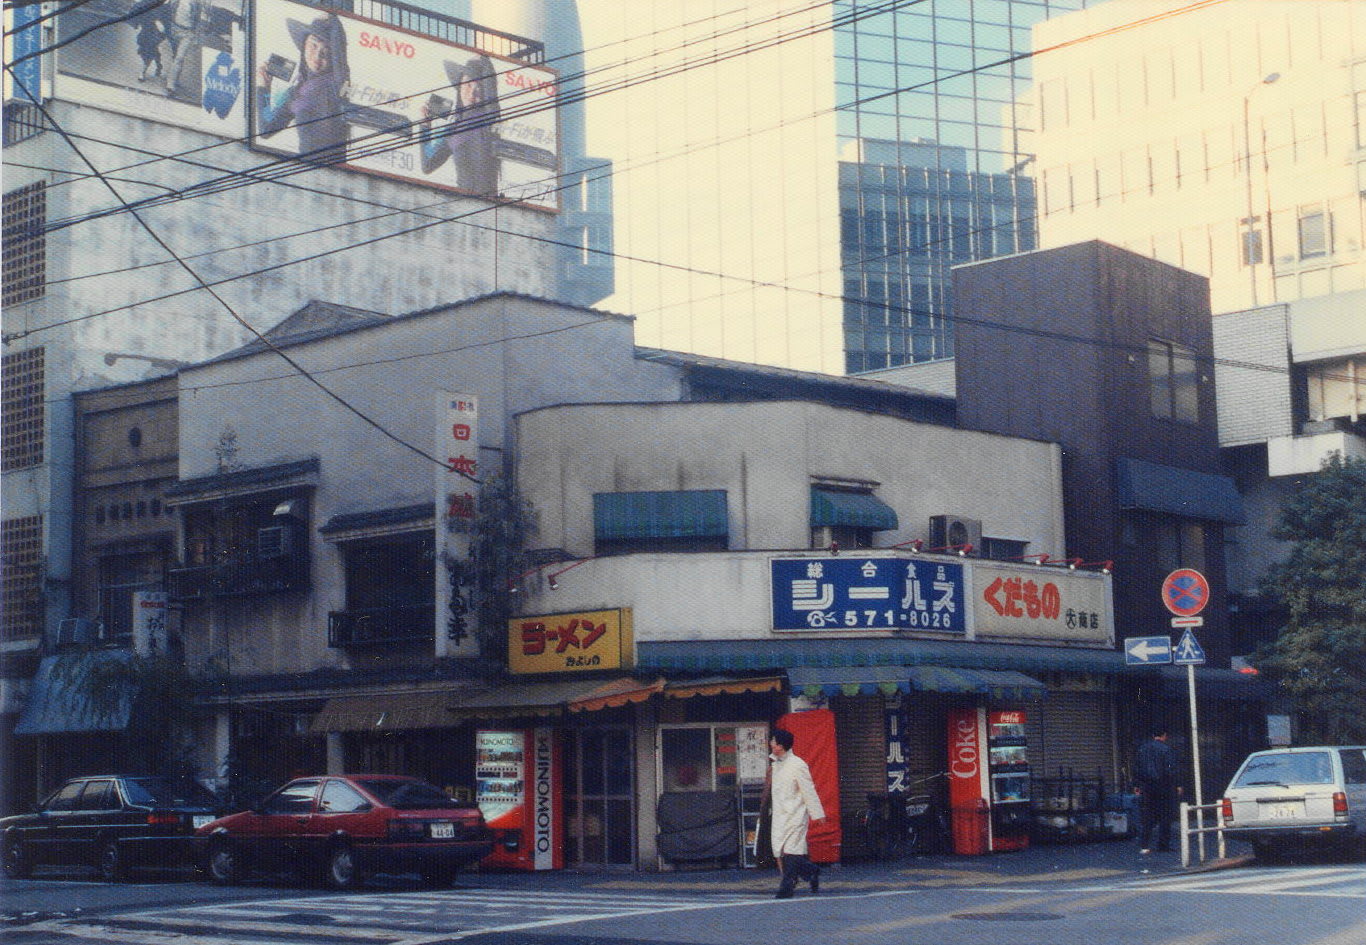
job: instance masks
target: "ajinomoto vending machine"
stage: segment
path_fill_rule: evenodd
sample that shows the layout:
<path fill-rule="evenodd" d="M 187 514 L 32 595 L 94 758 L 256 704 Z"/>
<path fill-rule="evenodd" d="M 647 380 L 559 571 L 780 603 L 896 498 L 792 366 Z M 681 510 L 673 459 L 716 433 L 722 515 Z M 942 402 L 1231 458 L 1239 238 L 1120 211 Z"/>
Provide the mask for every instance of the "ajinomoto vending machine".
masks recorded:
<path fill-rule="evenodd" d="M 478 730 L 475 737 L 476 800 L 495 838 L 494 850 L 482 861 L 490 866 L 528 870 L 563 869 L 563 810 L 561 765 L 558 741 L 552 727 L 520 730 Z"/>
<path fill-rule="evenodd" d="M 1026 714 L 1019 710 L 988 711 L 983 706 L 950 710 L 948 721 L 948 763 L 953 841 L 955 853 L 970 854 L 1023 849 L 1027 846 L 1030 815 L 1030 772 L 1025 731 Z"/>

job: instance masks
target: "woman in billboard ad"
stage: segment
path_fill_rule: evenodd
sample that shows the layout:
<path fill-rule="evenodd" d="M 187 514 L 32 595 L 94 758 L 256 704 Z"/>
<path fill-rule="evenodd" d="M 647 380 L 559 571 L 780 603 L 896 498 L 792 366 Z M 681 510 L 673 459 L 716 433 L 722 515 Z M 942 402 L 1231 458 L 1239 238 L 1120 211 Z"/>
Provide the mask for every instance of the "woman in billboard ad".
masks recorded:
<path fill-rule="evenodd" d="M 456 97 L 454 108 L 445 105 L 440 96 L 433 96 L 422 107 L 422 170 L 430 176 L 449 159 L 453 161 L 458 188 L 490 197 L 498 193 L 497 121 L 501 118 L 498 97 L 498 77 L 488 56 L 477 55 L 462 66 L 448 60 L 443 63 Z M 452 130 L 432 138 L 430 132 L 432 117 L 448 120 Z"/>
<path fill-rule="evenodd" d="M 267 138 L 294 124 L 297 130 L 300 157 L 314 163 L 337 164 L 345 161 L 350 128 L 343 113 L 347 106 L 345 94 L 350 78 L 347 56 L 347 38 L 340 19 L 332 14 L 323 14 L 308 22 L 289 19 L 286 24 L 297 51 L 297 61 L 278 54 L 265 55 L 257 70 L 257 135 Z M 275 78 L 289 83 L 282 94 L 273 93 L 272 85 Z"/>

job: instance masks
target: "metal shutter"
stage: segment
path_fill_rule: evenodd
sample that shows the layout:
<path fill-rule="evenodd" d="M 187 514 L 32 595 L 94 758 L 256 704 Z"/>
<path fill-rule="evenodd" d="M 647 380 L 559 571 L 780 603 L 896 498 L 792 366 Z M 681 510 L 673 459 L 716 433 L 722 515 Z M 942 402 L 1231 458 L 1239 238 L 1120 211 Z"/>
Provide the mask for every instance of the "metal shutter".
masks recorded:
<path fill-rule="evenodd" d="M 1116 766 L 1111 698 L 1107 693 L 1087 692 L 1061 692 L 1054 690 L 1045 698 L 1027 708 L 1030 760 L 1036 775 L 1051 777 L 1064 773 L 1080 776 L 1101 775 L 1110 789 L 1116 784 Z"/>
<path fill-rule="evenodd" d="M 839 762 L 842 841 L 841 859 L 862 858 L 868 855 L 860 822 L 861 814 L 868 805 L 867 794 L 885 791 L 885 766 L 886 744 L 883 719 L 884 699 L 880 696 L 865 696 L 851 697 L 835 696 L 829 704 L 835 716 Z"/>

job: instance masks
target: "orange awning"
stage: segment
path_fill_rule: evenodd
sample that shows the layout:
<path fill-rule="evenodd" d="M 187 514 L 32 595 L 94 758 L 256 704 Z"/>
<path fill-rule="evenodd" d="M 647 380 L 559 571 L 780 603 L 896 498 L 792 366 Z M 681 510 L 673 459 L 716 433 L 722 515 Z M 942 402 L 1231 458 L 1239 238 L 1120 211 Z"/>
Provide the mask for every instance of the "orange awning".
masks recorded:
<path fill-rule="evenodd" d="M 724 677 L 710 677 L 692 680 L 668 682 L 663 693 L 666 698 L 692 698 L 698 696 L 735 695 L 746 693 L 756 693 L 782 691 L 784 683 L 783 677 L 769 677 L 748 678 Z"/>

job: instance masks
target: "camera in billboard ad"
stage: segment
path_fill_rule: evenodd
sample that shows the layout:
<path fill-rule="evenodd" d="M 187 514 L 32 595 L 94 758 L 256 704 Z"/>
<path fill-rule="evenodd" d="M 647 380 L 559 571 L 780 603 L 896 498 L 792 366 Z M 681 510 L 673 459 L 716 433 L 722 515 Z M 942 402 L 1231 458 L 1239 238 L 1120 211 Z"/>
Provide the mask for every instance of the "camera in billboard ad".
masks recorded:
<path fill-rule="evenodd" d="M 258 0 L 253 31 L 254 65 L 250 86 L 253 146 L 313 163 L 350 168 L 437 187 L 557 209 L 557 161 L 556 72 L 372 21 L 281 0 Z"/>
<path fill-rule="evenodd" d="M 90 105 L 237 139 L 245 134 L 246 43 L 244 31 L 244 0 L 171 0 L 131 16 L 135 8 L 148 6 L 135 0 L 97 0 L 75 5 L 56 16 L 58 95 Z"/>

